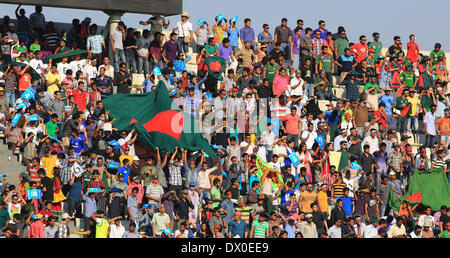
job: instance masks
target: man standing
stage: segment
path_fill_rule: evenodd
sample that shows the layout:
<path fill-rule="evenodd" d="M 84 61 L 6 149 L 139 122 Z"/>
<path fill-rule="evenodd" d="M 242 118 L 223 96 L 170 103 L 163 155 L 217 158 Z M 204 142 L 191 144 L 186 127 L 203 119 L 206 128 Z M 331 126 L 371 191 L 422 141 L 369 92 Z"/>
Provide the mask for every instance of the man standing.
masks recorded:
<path fill-rule="evenodd" d="M 124 49 L 123 44 L 125 40 L 125 26 L 124 24 L 121 20 L 111 34 L 110 38 L 112 50 L 114 54 L 114 63 L 115 67 L 114 67 L 118 72 L 119 68 L 119 65 L 121 62 L 124 63 L 126 62 Z"/>
<path fill-rule="evenodd" d="M 436 118 L 435 114 L 437 105 L 433 104 L 432 103 L 430 110 L 430 111 L 425 114 L 423 122 L 424 122 L 424 127 L 426 138 L 425 144 L 424 147 L 428 147 L 431 151 L 434 146 L 436 138 L 436 128 L 435 124 Z"/>
<path fill-rule="evenodd" d="M 294 105 L 291 109 L 291 113 L 282 117 L 281 119 L 282 121 L 286 121 L 286 132 L 288 141 L 293 140 L 294 142 L 294 147 L 295 149 L 298 145 L 298 135 L 301 129 L 301 121 L 300 117 L 297 113 L 297 109 Z"/>
<path fill-rule="evenodd" d="M 275 44 L 280 42 L 280 47 L 281 49 L 284 53 L 284 59 L 287 60 L 294 61 L 293 57 L 292 46 L 293 45 L 292 38 L 292 31 L 287 25 L 287 20 L 286 18 L 282 18 L 281 23 L 281 25 L 275 28 L 274 36 L 274 40 Z"/>
<path fill-rule="evenodd" d="M 306 28 L 304 36 L 300 38 L 301 60 L 301 64 L 305 64 L 305 60 L 309 57 L 312 61 L 313 60 L 314 54 L 313 48 L 314 49 L 313 41 L 311 38 L 312 33 L 312 29 L 310 28 Z"/>
<path fill-rule="evenodd" d="M 380 34 L 377 32 L 375 32 L 372 34 L 373 38 L 373 42 L 370 42 L 368 45 L 369 49 L 374 49 L 374 54 L 373 58 L 374 60 L 378 60 L 378 59 L 381 54 L 382 44 L 379 40 L 380 38 Z"/>
<path fill-rule="evenodd" d="M 245 42 L 249 42 L 252 49 L 256 46 L 256 42 L 254 30 L 251 27 L 251 19 L 247 18 L 244 21 L 244 25 L 245 25 L 242 29 L 241 27 L 240 34 L 241 43 L 244 47 L 245 43 Z"/>

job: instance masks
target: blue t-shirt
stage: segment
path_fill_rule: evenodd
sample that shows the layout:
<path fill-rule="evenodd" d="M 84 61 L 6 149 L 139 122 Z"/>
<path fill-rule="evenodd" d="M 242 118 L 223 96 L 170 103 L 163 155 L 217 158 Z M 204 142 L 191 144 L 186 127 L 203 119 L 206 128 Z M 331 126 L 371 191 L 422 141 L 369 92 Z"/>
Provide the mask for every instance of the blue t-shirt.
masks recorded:
<path fill-rule="evenodd" d="M 340 197 L 341 200 L 342 198 L 343 204 L 342 209 L 344 210 L 347 216 L 351 216 L 352 214 L 352 203 L 353 197 L 347 196 L 349 197 L 343 198 L 345 197 Z"/>
<path fill-rule="evenodd" d="M 280 119 L 278 118 L 268 118 L 268 123 L 269 121 L 272 125 L 272 131 L 275 135 L 276 138 L 279 134 L 279 128 L 281 125 Z"/>
<path fill-rule="evenodd" d="M 185 70 L 186 70 L 186 66 L 185 61 L 174 60 L 173 62 L 174 66 L 174 70 L 177 72 L 181 72 Z"/>
<path fill-rule="evenodd" d="M 339 119 L 341 115 L 338 111 L 337 114 L 334 118 L 332 115 L 333 111 L 326 110 L 324 118 L 330 126 L 337 126 Z"/>
<path fill-rule="evenodd" d="M 123 181 L 126 185 L 127 184 L 129 175 L 129 169 L 127 167 L 123 166 L 124 167 L 121 167 L 118 169 L 117 174 L 123 174 Z"/>
<path fill-rule="evenodd" d="M 239 32 L 237 28 L 233 29 L 230 28 L 228 34 L 228 38 L 230 41 L 230 46 L 234 46 L 237 47 L 239 45 L 238 40 L 239 36 Z"/>
<path fill-rule="evenodd" d="M 250 175 L 249 178 L 249 187 L 252 188 L 252 185 L 253 181 L 259 181 L 259 177 L 257 176 Z M 258 195 L 259 193 L 259 189 L 255 192 L 257 192 Z"/>
<path fill-rule="evenodd" d="M 386 105 L 385 109 L 387 117 L 388 116 L 392 116 L 392 109 L 391 109 L 393 102 L 394 104 L 394 100 L 393 96 L 388 96 L 384 95 L 379 99 L 379 103 L 384 103 Z"/>
<path fill-rule="evenodd" d="M 78 137 L 77 139 L 71 138 L 70 139 L 70 145 L 74 148 L 74 152 L 76 153 L 80 153 L 81 151 L 85 149 L 85 145 L 83 139 L 82 139 Z"/>

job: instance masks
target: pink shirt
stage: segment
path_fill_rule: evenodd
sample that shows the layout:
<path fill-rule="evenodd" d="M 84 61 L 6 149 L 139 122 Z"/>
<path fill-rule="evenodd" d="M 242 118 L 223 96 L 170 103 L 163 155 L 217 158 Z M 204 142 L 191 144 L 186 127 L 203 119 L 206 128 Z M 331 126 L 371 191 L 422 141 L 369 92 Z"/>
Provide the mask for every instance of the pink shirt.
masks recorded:
<path fill-rule="evenodd" d="M 289 114 L 282 117 L 283 122 L 284 121 L 286 121 L 286 133 L 292 134 L 296 135 L 299 134 L 299 123 L 301 120 L 299 115 L 291 116 L 293 115 Z"/>
<path fill-rule="evenodd" d="M 287 86 L 289 82 L 289 77 L 285 76 L 285 77 L 280 76 L 276 76 L 273 81 L 273 85 L 275 86 L 274 93 L 274 95 L 278 95 L 279 94 L 288 88 L 287 87 Z"/>
<path fill-rule="evenodd" d="M 44 238 L 44 227 L 45 227 L 43 223 L 39 220 L 38 220 L 31 224 L 30 229 L 28 233 L 28 238 Z"/>

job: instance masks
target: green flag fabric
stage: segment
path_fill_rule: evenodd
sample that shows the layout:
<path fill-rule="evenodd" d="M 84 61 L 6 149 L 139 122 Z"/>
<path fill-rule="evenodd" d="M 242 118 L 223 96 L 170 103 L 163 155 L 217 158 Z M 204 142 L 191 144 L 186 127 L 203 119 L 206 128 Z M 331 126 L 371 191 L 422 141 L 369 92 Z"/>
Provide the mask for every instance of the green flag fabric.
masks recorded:
<path fill-rule="evenodd" d="M 442 205 L 450 206 L 450 188 L 447 177 L 445 173 L 443 168 L 438 168 L 428 171 L 422 171 L 416 169 L 411 179 L 409 187 L 407 193 L 399 199 L 395 196 L 392 190 L 391 191 L 389 202 L 389 206 L 395 210 L 399 210 L 400 204 L 410 196 L 419 192 L 421 193 L 422 198 L 421 202 L 425 205 L 429 205 L 433 211 L 438 211 Z M 409 202 L 412 203 L 417 203 L 415 202 Z"/>
<path fill-rule="evenodd" d="M 86 55 L 88 54 L 87 50 L 72 50 L 74 51 L 70 51 L 59 54 L 54 54 L 50 55 L 45 58 L 44 63 L 48 63 L 50 59 L 53 59 L 53 63 L 56 63 L 60 61 L 64 57 L 68 57 L 78 55 Z"/>
<path fill-rule="evenodd" d="M 19 62 L 9 62 L 11 63 L 4 64 L 0 66 L 0 70 L 5 72 L 8 67 L 9 64 L 11 68 L 12 67 L 22 67 L 22 69 L 27 66 L 27 64 Z M 31 82 L 33 82 L 39 80 L 41 77 L 33 68 L 29 67 L 25 73 L 26 73 L 30 74 L 31 78 Z"/>
<path fill-rule="evenodd" d="M 215 158 L 217 157 L 206 139 L 202 137 L 198 126 L 190 114 L 178 111 L 178 106 L 173 103 L 168 94 L 167 88 L 159 83 L 156 90 L 151 92 L 140 94 L 123 94 L 121 93 L 109 96 L 102 101 L 105 108 L 110 111 L 110 117 L 116 119 L 112 125 L 119 130 L 128 130 L 135 129 L 145 146 L 153 150 L 158 146 L 162 152 L 173 152 L 177 145 L 179 148 L 194 151 L 204 150 L 207 155 Z"/>
<path fill-rule="evenodd" d="M 223 80 L 223 74 L 225 70 L 226 66 L 226 61 L 224 58 L 217 56 L 207 56 L 205 60 L 205 64 L 207 65 L 208 69 L 208 73 L 218 80 Z"/>

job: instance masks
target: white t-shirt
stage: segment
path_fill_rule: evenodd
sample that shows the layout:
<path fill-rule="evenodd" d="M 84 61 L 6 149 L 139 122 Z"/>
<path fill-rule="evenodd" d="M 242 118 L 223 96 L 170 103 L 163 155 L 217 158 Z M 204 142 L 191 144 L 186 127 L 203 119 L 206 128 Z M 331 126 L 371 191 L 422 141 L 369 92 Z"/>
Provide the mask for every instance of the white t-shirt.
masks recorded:
<path fill-rule="evenodd" d="M 69 63 L 67 63 L 63 64 L 62 62 L 57 64 L 57 69 L 59 76 L 60 74 L 61 80 L 62 82 L 66 77 L 66 73 L 68 69 L 71 69 L 71 67 Z"/>
<path fill-rule="evenodd" d="M 70 66 L 72 71 L 73 76 L 75 77 L 77 72 L 79 71 L 83 71 L 85 64 L 86 66 L 86 60 L 84 59 L 80 59 L 82 60 L 74 61 L 70 62 Z"/>
<path fill-rule="evenodd" d="M 110 226 L 111 230 L 109 236 L 111 238 L 122 238 L 122 236 L 125 232 L 125 229 L 121 223 L 118 229 L 115 223 L 110 223 Z"/>
<path fill-rule="evenodd" d="M 304 81 L 302 78 L 298 79 L 295 76 L 291 81 L 289 85 L 288 84 L 288 89 L 286 92 L 288 97 L 289 96 L 302 96 L 303 94 L 303 89 Z M 300 81 L 300 85 L 294 89 L 292 91 L 292 87 L 296 86 Z"/>
<path fill-rule="evenodd" d="M 240 143 L 240 147 L 247 147 L 249 144 L 250 146 L 245 153 L 250 154 L 254 153 L 253 152 L 254 147 L 255 149 L 255 145 L 250 143 L 245 142 L 247 141 L 243 141 Z"/>
<path fill-rule="evenodd" d="M 307 138 L 306 142 L 305 142 L 307 149 L 312 149 L 312 147 L 316 138 L 317 138 L 317 133 L 315 131 L 311 132 L 307 131 L 309 130 L 304 130 L 301 135 L 301 138 Z"/>
<path fill-rule="evenodd" d="M 85 76 L 86 74 L 89 80 L 97 77 L 98 73 L 97 67 L 90 65 L 86 65 L 85 68 Z M 89 81 L 88 82 L 89 84 Z"/>
<path fill-rule="evenodd" d="M 177 22 L 176 26 L 177 30 L 178 37 L 186 37 L 184 36 L 190 37 L 190 31 L 192 31 L 193 30 L 192 23 L 188 21 L 186 21 L 183 25 L 180 20 L 180 22 Z"/>
<path fill-rule="evenodd" d="M 111 34 L 113 38 L 114 43 L 113 45 L 115 49 L 124 49 L 123 46 L 123 36 L 122 31 L 121 31 L 116 28 L 116 30 L 115 28 Z"/>
<path fill-rule="evenodd" d="M 44 65 L 42 60 L 33 59 L 31 60 L 30 61 L 30 67 L 32 67 L 38 74 L 42 76 L 41 69 L 42 68 L 44 68 Z"/>

